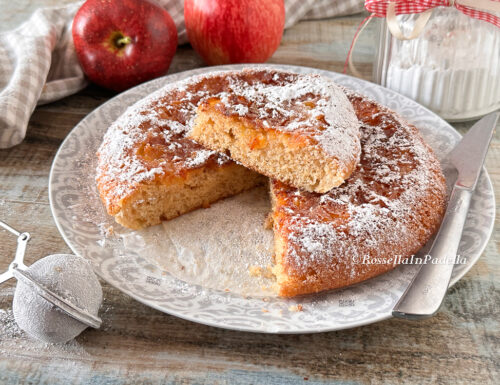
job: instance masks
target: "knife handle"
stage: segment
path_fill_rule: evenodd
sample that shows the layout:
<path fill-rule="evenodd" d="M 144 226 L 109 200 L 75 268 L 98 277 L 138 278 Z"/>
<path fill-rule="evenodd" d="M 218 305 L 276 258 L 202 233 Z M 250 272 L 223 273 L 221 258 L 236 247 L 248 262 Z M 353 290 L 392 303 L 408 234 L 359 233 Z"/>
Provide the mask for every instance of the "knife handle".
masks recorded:
<path fill-rule="evenodd" d="M 439 231 L 428 254 L 431 259 L 422 264 L 419 270 L 398 302 L 393 309 L 392 313 L 394 317 L 409 319 L 423 319 L 433 316 L 439 309 L 442 303 L 448 287 L 458 250 L 464 225 L 472 196 L 472 190 L 455 185 L 452 191 L 444 218 Z M 441 263 L 431 263 L 437 260 Z"/>

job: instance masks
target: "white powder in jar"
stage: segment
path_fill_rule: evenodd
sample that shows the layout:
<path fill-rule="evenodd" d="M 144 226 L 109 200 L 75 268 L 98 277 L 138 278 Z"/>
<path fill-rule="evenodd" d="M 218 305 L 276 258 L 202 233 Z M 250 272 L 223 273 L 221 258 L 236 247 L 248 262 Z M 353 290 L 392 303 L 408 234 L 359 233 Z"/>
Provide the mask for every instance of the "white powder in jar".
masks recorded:
<path fill-rule="evenodd" d="M 383 69 L 386 75 L 381 77 L 383 85 L 415 100 L 435 112 L 446 120 L 456 121 L 476 118 L 500 108 L 500 29 L 489 23 L 469 17 L 452 8 L 436 8 L 424 30 L 416 39 L 403 41 L 390 37 L 391 44 L 389 58 Z M 398 16 L 398 21 L 404 34 L 408 35 L 413 28 L 415 16 Z"/>

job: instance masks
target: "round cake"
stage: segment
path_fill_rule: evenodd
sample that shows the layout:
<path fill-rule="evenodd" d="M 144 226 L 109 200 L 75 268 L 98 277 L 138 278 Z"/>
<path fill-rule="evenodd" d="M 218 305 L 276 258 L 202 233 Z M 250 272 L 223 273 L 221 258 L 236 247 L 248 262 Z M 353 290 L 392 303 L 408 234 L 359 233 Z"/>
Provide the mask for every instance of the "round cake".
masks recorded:
<path fill-rule="evenodd" d="M 352 161 L 353 173 L 343 184 L 323 194 L 299 189 L 275 180 L 271 181 L 272 218 L 275 243 L 275 264 L 273 268 L 278 295 L 288 297 L 343 287 L 365 280 L 390 270 L 420 249 L 438 229 L 445 209 L 446 188 L 439 162 L 416 128 L 392 111 L 363 96 L 344 90 L 360 123 L 360 154 L 356 154 L 356 141 L 351 142 L 346 162 Z M 155 224 L 265 182 L 267 178 L 231 160 L 227 155 L 208 150 L 188 137 L 199 105 L 215 97 L 219 100 L 229 100 L 235 84 L 259 82 L 285 85 L 300 75 L 265 69 L 234 72 L 218 72 L 168 85 L 130 108 L 108 129 L 98 153 L 97 186 L 108 213 L 125 226 L 136 229 Z M 245 114 L 246 110 L 235 102 L 230 114 Z M 273 109 L 263 109 L 263 116 L 273 114 Z M 321 95 L 315 95 L 315 104 L 321 105 Z"/>
<path fill-rule="evenodd" d="M 310 193 L 296 189 L 276 181 L 271 182 L 271 195 L 273 203 L 273 221 L 275 245 L 275 264 L 273 271 L 277 280 L 278 294 L 286 297 L 343 287 L 360 282 L 391 270 L 420 249 L 438 229 L 445 211 L 446 199 L 446 186 L 439 162 L 416 128 L 407 122 L 394 112 L 365 97 L 345 90 L 361 123 L 361 139 L 362 151 L 359 165 L 349 179 L 341 186 L 325 194 Z"/>

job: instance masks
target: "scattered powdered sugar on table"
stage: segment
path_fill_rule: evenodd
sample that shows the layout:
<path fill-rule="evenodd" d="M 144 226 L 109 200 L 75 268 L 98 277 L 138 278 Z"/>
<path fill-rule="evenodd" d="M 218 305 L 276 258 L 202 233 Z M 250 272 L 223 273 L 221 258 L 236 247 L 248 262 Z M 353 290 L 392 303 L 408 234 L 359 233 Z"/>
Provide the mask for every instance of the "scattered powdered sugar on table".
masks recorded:
<path fill-rule="evenodd" d="M 7 357 L 12 354 L 18 354 L 21 350 L 23 353 L 23 357 L 36 357 L 43 356 L 45 361 L 51 361 L 51 358 L 61 365 L 67 364 L 68 368 L 73 367 L 75 362 L 69 360 L 77 358 L 83 358 L 89 356 L 84 347 L 76 339 L 63 344 L 55 344 L 41 341 L 29 338 L 17 324 L 15 319 L 13 310 L 10 307 L 11 299 L 13 295 L 14 287 L 9 290 L 3 289 L 0 297 L 4 303 L 9 303 L 8 309 L 0 309 L 0 357 Z"/>
<path fill-rule="evenodd" d="M 0 309 L 0 340 L 4 340 L 16 338 L 22 336 L 23 334 L 22 330 L 18 327 L 14 317 L 13 311 L 10 309 Z"/>
<path fill-rule="evenodd" d="M 272 286 L 275 281 L 266 273 L 272 264 L 273 246 L 273 231 L 264 228 L 264 223 L 270 209 L 267 189 L 260 187 L 215 203 L 210 208 L 197 210 L 148 229 L 118 234 L 123 240 L 123 245 L 127 250 L 134 251 L 143 257 L 154 262 L 160 267 L 174 276 L 186 282 L 213 289 L 226 290 L 243 295 L 262 296 L 273 294 Z"/>

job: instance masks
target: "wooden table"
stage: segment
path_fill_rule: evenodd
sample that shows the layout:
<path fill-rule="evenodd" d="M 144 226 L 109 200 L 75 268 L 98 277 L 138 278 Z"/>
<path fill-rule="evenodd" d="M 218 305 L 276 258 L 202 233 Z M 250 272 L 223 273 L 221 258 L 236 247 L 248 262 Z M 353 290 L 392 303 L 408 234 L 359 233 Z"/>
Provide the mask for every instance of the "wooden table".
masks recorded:
<path fill-rule="evenodd" d="M 11 308 L 15 282 L 2 286 L 0 292 L 0 384 L 64 384 L 81 383 L 92 384 L 173 383 L 268 384 L 323 383 L 327 381 L 340 384 L 398 383 L 445 384 L 500 383 L 500 294 L 498 278 L 500 274 L 499 238 L 500 228 L 496 228 L 483 256 L 468 274 L 450 290 L 440 314 L 433 318 L 419 323 L 393 319 L 351 330 L 307 335 L 269 335 L 229 331 L 188 322 L 152 309 L 135 301 L 103 282 L 104 302 L 101 311 L 104 326 L 99 330 L 87 330 L 74 341 L 64 345 L 49 345 L 29 339 L 14 323 Z M 72 127 L 88 113 L 111 97 L 113 93 L 91 86 L 78 94 L 36 109 L 30 122 L 27 137 L 23 143 L 9 150 L 0 150 L 0 218 L 14 227 L 33 234 L 27 253 L 29 264 L 47 254 L 71 252 L 57 231 L 50 212 L 47 188 L 50 165 L 57 149 Z M 340 72 L 353 34 L 362 15 L 329 20 L 302 22 L 285 32 L 282 43 L 270 62 L 311 66 Z M 25 19 L 35 7 L 35 2 L 24 0 L 1 7 L 1 29 L 8 29 Z M 363 74 L 369 77 L 374 53 L 374 30 L 372 26 L 360 39 L 355 57 Z M 487 164 L 498 197 L 500 189 L 500 133 L 496 133 L 488 155 Z M 188 45 L 179 49 L 169 72 L 176 72 L 204 65 Z M 15 237 L 0 230 L 0 268 L 6 268 L 15 250 Z M 471 124 L 459 124 L 456 128 L 463 134 Z"/>

